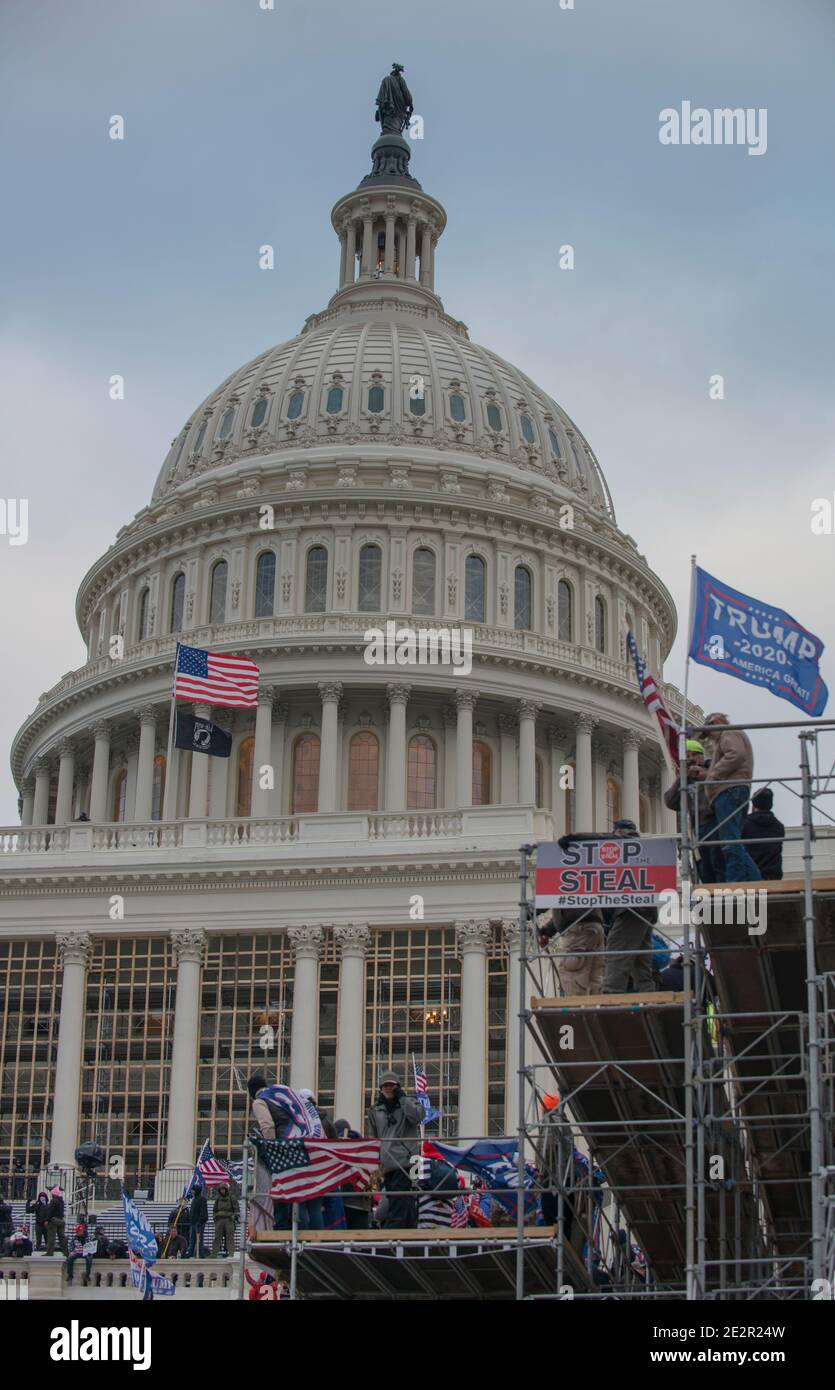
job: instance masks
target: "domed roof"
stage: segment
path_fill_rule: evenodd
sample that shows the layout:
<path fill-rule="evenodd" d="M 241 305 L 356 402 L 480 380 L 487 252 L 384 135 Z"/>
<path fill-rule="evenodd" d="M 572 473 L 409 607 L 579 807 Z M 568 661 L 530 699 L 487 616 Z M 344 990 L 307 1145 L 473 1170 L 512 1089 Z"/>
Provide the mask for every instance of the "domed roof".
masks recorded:
<path fill-rule="evenodd" d="M 152 493 L 154 503 L 196 476 L 217 471 L 243 456 L 326 443 L 336 447 L 372 442 L 411 449 L 416 446 L 452 449 L 543 472 L 614 521 L 614 511 L 606 482 L 589 444 L 560 406 L 517 368 L 489 350 L 471 342 L 461 324 L 448 327 L 439 320 L 418 326 L 406 306 L 401 313 L 381 298 L 378 317 L 369 305 L 361 317 L 344 310 L 321 328 L 315 322 L 299 336 L 258 356 L 233 374 L 203 402 L 174 441 Z"/>

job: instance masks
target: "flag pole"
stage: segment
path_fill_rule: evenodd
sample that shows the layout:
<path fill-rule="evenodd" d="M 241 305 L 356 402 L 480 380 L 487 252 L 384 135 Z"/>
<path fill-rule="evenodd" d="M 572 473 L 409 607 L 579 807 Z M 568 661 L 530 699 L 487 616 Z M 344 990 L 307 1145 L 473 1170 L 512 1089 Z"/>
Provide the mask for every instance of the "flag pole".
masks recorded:
<path fill-rule="evenodd" d="M 176 675 L 180 643 L 177 642 L 175 652 L 175 677 L 172 683 L 168 738 L 166 761 L 166 772 L 164 802 L 162 816 L 163 822 L 168 822 L 174 818 L 170 815 L 172 790 L 174 783 L 172 763 L 172 755 L 176 701 L 174 688 L 176 681 Z"/>

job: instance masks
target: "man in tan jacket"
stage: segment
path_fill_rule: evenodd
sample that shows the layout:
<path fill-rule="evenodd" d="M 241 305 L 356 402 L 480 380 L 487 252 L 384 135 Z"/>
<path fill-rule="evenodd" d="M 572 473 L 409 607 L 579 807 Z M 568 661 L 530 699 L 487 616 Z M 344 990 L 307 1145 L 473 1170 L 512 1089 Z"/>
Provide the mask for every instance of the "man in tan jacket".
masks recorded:
<path fill-rule="evenodd" d="M 711 746 L 710 764 L 704 776 L 707 801 L 716 818 L 715 838 L 723 843 L 726 882 L 743 882 L 761 880 L 761 873 L 746 849 L 741 834 L 743 817 L 750 797 L 750 787 L 753 774 L 753 749 L 745 731 L 727 729 L 728 719 L 724 713 L 716 712 L 707 716 L 706 726 L 710 731 L 706 736 Z"/>

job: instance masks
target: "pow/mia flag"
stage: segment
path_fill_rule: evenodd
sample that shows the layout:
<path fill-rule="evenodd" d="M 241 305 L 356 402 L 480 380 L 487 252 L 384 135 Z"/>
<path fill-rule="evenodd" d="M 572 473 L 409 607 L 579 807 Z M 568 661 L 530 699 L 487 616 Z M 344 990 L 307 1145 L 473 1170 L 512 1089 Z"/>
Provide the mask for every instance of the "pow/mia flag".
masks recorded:
<path fill-rule="evenodd" d="M 175 737 L 174 742 L 176 747 L 187 749 L 193 752 L 229 758 L 231 752 L 232 736 L 210 721 L 178 712 L 176 718 Z"/>

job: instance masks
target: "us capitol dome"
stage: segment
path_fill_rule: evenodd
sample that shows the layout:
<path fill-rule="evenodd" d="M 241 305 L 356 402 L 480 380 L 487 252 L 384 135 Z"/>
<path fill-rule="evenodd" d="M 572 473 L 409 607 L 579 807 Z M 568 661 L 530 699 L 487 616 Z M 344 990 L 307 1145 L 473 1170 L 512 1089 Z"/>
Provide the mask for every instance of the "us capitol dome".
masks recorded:
<path fill-rule="evenodd" d="M 644 708 L 624 643 L 628 628 L 659 678 L 676 631 L 674 602 L 617 520 L 610 490 L 591 446 L 563 408 L 518 368 L 471 341 L 465 324 L 447 313 L 436 291 L 436 260 L 447 213 L 410 173 L 410 142 L 384 126 L 369 173 L 330 214 L 339 247 L 338 289 L 297 335 L 235 371 L 188 416 L 163 461 L 149 502 L 82 579 L 75 608 L 88 659 L 44 694 L 15 737 L 10 760 L 21 798 L 21 825 L 1 832 L 0 981 L 8 1001 L 2 1058 L 8 1103 L 0 1125 L 0 1188 L 11 1173 L 72 1172 L 77 1144 L 92 1140 L 121 1161 L 129 1187 L 155 1186 L 157 1200 L 177 1197 L 205 1138 L 220 1156 L 239 1157 L 248 1110 L 240 1079 L 256 1068 L 315 1092 L 321 1108 L 360 1127 L 383 1068 L 409 1078 L 412 1054 L 423 1064 L 447 1135 L 515 1133 L 518 851 L 521 844 L 631 816 L 649 833 L 671 828 L 660 794 L 667 775 L 656 728 Z M 192 709 L 232 734 L 229 759 L 167 748 L 176 642 L 252 658 L 261 669 L 257 710 Z M 366 630 L 392 619 L 401 627 L 473 631 L 472 672 L 446 665 L 374 666 L 365 662 Z M 662 686 L 674 710 L 682 697 Z"/>

